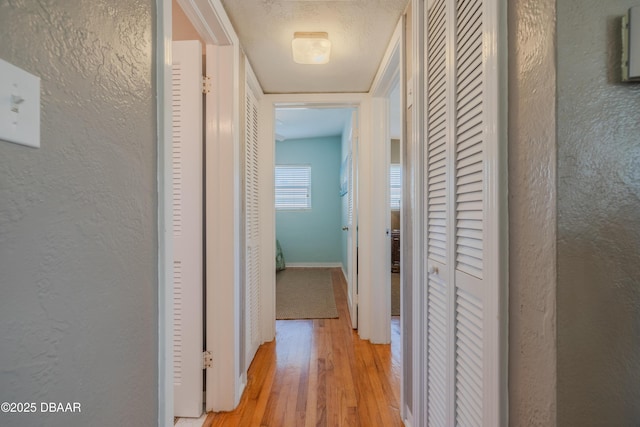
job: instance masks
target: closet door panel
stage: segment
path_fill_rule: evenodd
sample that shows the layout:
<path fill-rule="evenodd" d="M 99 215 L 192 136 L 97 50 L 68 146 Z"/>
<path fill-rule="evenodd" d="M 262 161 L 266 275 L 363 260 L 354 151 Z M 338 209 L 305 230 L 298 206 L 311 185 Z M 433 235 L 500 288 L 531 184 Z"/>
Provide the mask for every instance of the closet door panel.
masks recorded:
<path fill-rule="evenodd" d="M 446 0 L 434 0 L 428 5 L 427 12 L 426 56 L 425 60 L 426 68 L 425 97 L 427 101 L 425 126 L 426 136 L 424 155 L 425 175 L 425 250 L 427 258 L 426 299 L 425 308 L 426 316 L 426 342 L 425 357 L 427 386 L 426 391 L 426 417 L 430 426 L 448 426 L 452 424 L 451 398 L 453 391 L 451 361 L 453 357 L 451 335 L 452 322 L 451 309 L 450 253 L 452 245 L 450 211 L 451 200 L 450 157 L 450 146 L 451 132 L 450 128 L 451 104 L 449 93 L 451 78 L 447 73 L 450 51 L 448 28 L 450 10 Z"/>
<path fill-rule="evenodd" d="M 502 308 L 504 291 L 500 224 L 507 210 L 500 203 L 500 179 L 506 171 L 500 160 L 504 142 L 501 138 L 501 91 L 496 74 L 500 69 L 498 44 L 500 3 L 496 0 L 431 0 L 426 9 L 425 65 L 425 115 L 424 170 L 425 228 L 424 245 L 426 256 L 424 318 L 426 347 L 424 354 L 426 426 L 498 426 L 506 422 L 504 367 L 504 315 Z"/>

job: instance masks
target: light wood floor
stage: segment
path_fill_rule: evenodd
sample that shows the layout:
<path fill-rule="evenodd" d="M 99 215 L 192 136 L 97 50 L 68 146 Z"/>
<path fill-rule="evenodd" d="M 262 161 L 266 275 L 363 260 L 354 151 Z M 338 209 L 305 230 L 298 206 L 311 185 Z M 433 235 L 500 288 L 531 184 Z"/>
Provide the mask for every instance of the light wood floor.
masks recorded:
<path fill-rule="evenodd" d="M 248 383 L 238 408 L 231 412 L 210 413 L 203 427 L 222 426 L 271 426 L 278 427 L 301 426 L 344 426 L 385 427 L 402 426 L 399 408 L 400 396 L 400 336 L 399 317 L 392 318 L 392 345 L 373 345 L 367 341 L 360 340 L 356 332 L 351 329 L 346 296 L 346 284 L 340 269 L 333 269 L 332 277 L 339 319 L 293 320 L 276 321 L 276 340 L 260 347 L 248 372 Z"/>

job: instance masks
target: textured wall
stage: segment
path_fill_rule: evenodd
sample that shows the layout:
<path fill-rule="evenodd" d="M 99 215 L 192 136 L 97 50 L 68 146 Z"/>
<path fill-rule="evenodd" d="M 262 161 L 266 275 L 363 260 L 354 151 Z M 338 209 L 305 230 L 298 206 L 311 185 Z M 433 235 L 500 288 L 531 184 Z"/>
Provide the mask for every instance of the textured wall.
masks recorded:
<path fill-rule="evenodd" d="M 556 320 L 555 316 L 556 290 L 556 172 L 555 97 L 555 0 L 516 0 L 509 2 L 509 136 L 509 251 L 509 425 L 513 427 L 552 427 L 556 425 Z"/>
<path fill-rule="evenodd" d="M 311 210 L 276 210 L 276 236 L 282 247 L 286 263 L 342 263 L 342 248 L 341 244 L 342 230 L 341 198 L 339 194 L 339 185 L 341 158 L 341 137 L 311 138 L 281 141 L 276 143 L 275 165 L 300 164 L 311 164 Z"/>
<path fill-rule="evenodd" d="M 79 0 L 0 0 L 0 57 L 41 77 L 41 149 L 32 149 L 0 141 L 0 402 L 81 402 L 81 414 L 0 414 L 0 426 L 155 426 L 157 413 L 156 169 L 152 26 L 155 11 L 152 0 L 109 0 L 88 2 Z"/>
<path fill-rule="evenodd" d="M 620 17 L 638 0 L 558 0 L 558 424 L 562 426 L 638 426 L 640 422 L 640 84 L 620 84 Z"/>

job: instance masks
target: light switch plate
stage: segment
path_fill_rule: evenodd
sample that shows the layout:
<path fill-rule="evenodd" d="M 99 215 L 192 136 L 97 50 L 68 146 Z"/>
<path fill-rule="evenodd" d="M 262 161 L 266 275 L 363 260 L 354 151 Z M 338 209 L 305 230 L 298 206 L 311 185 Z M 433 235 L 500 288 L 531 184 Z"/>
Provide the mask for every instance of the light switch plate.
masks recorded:
<path fill-rule="evenodd" d="M 29 73 L 5 61 L 0 58 L 0 140 L 37 148 L 40 148 L 40 78 Z"/>
<path fill-rule="evenodd" d="M 629 9 L 628 13 L 622 17 L 622 81 L 629 82 L 640 81 L 640 6 L 636 6 Z"/>

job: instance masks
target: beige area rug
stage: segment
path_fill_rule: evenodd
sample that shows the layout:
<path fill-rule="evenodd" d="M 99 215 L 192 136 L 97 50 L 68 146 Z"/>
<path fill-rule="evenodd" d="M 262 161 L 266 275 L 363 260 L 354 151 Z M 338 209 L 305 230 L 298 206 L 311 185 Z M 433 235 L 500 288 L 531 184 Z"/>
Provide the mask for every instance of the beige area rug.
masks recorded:
<path fill-rule="evenodd" d="M 400 316 L 401 312 L 400 311 L 400 273 L 391 273 L 391 316 Z"/>
<path fill-rule="evenodd" d="M 276 319 L 303 319 L 326 318 L 339 318 L 334 297 L 330 268 L 288 268 L 276 274 Z"/>

